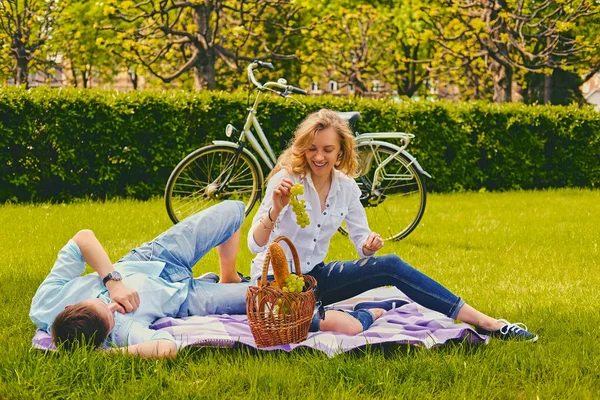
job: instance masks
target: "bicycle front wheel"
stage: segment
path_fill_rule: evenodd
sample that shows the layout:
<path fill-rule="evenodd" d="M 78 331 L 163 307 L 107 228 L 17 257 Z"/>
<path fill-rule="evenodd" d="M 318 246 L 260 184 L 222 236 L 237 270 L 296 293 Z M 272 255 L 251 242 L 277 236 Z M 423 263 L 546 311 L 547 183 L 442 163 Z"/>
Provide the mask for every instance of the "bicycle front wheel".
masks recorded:
<path fill-rule="evenodd" d="M 260 167 L 249 157 L 238 149 L 219 145 L 210 145 L 192 152 L 179 163 L 170 176 L 165 189 L 165 201 L 168 214 L 172 221 L 176 223 L 192 215 L 224 200 L 238 200 L 244 202 L 246 206 L 246 216 L 250 212 L 260 195 L 262 186 Z"/>
<path fill-rule="evenodd" d="M 426 188 L 424 179 L 420 172 L 406 156 L 401 153 L 397 154 L 397 150 L 389 146 L 377 144 L 364 143 L 357 146 L 361 176 L 356 179 L 361 191 L 361 202 L 365 208 L 370 229 L 380 234 L 384 240 L 400 240 L 406 237 L 416 228 L 424 213 L 426 204 Z M 345 226 L 339 229 L 344 234 L 348 234 Z"/>

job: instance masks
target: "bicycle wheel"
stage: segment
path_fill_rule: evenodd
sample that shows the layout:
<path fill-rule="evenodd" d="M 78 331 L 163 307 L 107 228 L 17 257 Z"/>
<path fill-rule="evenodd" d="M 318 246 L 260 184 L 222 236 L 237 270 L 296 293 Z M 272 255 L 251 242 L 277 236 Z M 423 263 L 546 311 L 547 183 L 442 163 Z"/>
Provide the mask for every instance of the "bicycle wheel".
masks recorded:
<path fill-rule="evenodd" d="M 357 146 L 361 171 L 361 176 L 356 179 L 361 191 L 361 202 L 365 208 L 370 229 L 380 234 L 384 240 L 399 240 L 405 238 L 416 228 L 424 213 L 426 204 L 426 188 L 424 178 L 407 157 L 402 154 L 396 155 L 397 151 L 393 148 L 385 145 L 376 145 L 365 143 Z M 376 169 L 390 157 L 394 157 L 380 169 L 377 181 L 375 175 Z M 345 224 L 339 229 L 344 235 L 348 234 Z M 370 193 L 375 186 L 375 194 Z"/>
<path fill-rule="evenodd" d="M 262 177 L 258 165 L 245 154 L 234 148 L 218 145 L 210 145 L 192 152 L 181 161 L 172 172 L 165 189 L 165 198 L 167 211 L 172 221 L 176 223 L 192 215 L 224 200 L 238 200 L 246 203 L 246 216 L 250 211 L 261 193 Z"/>

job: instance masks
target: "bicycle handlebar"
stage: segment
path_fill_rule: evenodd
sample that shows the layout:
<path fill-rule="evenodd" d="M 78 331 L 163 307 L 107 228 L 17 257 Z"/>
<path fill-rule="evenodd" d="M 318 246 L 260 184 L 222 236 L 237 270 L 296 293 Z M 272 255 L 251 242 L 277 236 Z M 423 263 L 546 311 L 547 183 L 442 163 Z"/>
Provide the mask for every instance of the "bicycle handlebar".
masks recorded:
<path fill-rule="evenodd" d="M 299 88 L 292 86 L 288 86 L 289 91 L 290 91 L 294 93 L 305 95 L 307 95 L 308 92 L 307 91 L 300 88 Z"/>
<path fill-rule="evenodd" d="M 307 91 L 290 85 L 284 85 L 277 82 L 266 82 L 264 85 L 258 82 L 255 77 L 253 71 L 257 67 L 265 67 L 271 69 L 275 68 L 271 63 L 263 62 L 257 60 L 249 64 L 247 68 L 248 77 L 249 81 L 253 84 L 260 90 L 273 90 L 273 88 L 283 90 L 283 92 L 279 92 L 280 95 L 286 96 L 290 92 L 305 95 L 307 94 Z"/>
<path fill-rule="evenodd" d="M 270 69 L 274 69 L 274 67 L 272 63 L 269 63 L 256 60 L 257 61 L 253 61 L 258 65 L 256 66 L 265 67 Z"/>

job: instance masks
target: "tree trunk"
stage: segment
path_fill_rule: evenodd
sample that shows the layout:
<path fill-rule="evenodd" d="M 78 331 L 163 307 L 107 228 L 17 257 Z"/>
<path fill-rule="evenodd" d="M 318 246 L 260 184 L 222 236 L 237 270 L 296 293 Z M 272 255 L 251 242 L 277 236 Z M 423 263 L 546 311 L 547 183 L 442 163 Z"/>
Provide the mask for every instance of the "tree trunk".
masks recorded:
<path fill-rule="evenodd" d="M 204 79 L 208 90 L 216 90 L 217 87 L 216 82 L 216 74 L 215 65 L 216 59 L 212 56 L 208 56 L 206 64 L 202 68 Z M 215 52 L 211 49 L 209 53 Z"/>
<path fill-rule="evenodd" d="M 15 67 L 15 84 L 18 85 L 25 84 L 26 87 L 28 87 L 28 61 L 25 50 L 17 48 L 16 50 L 17 56 Z"/>
<path fill-rule="evenodd" d="M 209 48 L 196 64 L 193 68 L 193 72 L 195 87 L 196 90 L 208 89 L 209 90 L 216 90 L 217 87 L 216 82 L 216 71 L 215 66 L 216 60 L 215 51 L 213 48 Z"/>
<path fill-rule="evenodd" d="M 85 66 L 82 70 L 82 78 L 83 88 L 87 88 L 88 86 L 88 76 Z"/>
<path fill-rule="evenodd" d="M 200 35 L 205 38 L 205 43 L 196 45 L 201 55 L 200 59 L 193 68 L 194 81 L 196 90 L 201 90 L 205 88 L 212 90 L 216 90 L 216 73 L 215 69 L 216 57 L 216 52 L 214 48 L 214 43 L 211 41 L 213 29 L 211 25 L 211 17 L 215 9 L 213 2 L 204 2 L 204 4 L 193 7 L 194 9 L 193 19 Z"/>
<path fill-rule="evenodd" d="M 502 65 L 494 60 L 491 65 L 491 70 L 494 74 L 494 91 L 493 102 L 498 103 L 504 103 L 512 101 L 512 76 L 513 74 L 512 67 Z"/>
<path fill-rule="evenodd" d="M 544 78 L 544 89 L 543 104 L 550 104 L 551 102 L 552 90 L 552 74 L 550 75 L 545 75 Z"/>
<path fill-rule="evenodd" d="M 202 73 L 199 67 L 194 67 L 193 70 L 193 74 L 195 86 L 195 89 L 199 91 L 203 89 L 204 85 L 204 81 L 203 78 Z"/>
<path fill-rule="evenodd" d="M 138 76 L 136 70 L 129 68 L 127 72 L 133 87 L 133 90 L 137 90 L 138 86 Z"/>
<path fill-rule="evenodd" d="M 71 68 L 73 83 L 73 87 L 77 88 L 78 87 L 78 83 L 77 72 L 75 68 L 74 68 L 72 64 L 71 63 Z"/>

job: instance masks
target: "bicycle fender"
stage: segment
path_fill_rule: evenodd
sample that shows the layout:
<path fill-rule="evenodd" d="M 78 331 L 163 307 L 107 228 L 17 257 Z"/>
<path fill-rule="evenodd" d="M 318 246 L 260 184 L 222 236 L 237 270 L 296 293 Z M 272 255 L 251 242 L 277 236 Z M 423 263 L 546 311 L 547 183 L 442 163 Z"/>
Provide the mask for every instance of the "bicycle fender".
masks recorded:
<path fill-rule="evenodd" d="M 241 151 L 250 158 L 256 165 L 258 170 L 261 188 L 264 190 L 264 178 L 262 170 L 261 165 L 253 154 L 249 150 L 244 147 Z M 219 145 L 229 147 L 234 149 L 238 149 L 239 145 L 235 143 L 227 141 L 215 140 L 211 142 L 215 145 Z M 262 194 L 259 195 L 259 201 L 262 197 Z"/>
<path fill-rule="evenodd" d="M 426 176 L 431 179 L 432 179 L 431 175 L 423 169 L 415 157 L 406 151 L 401 149 L 401 154 L 403 154 L 415 167 L 420 173 Z M 400 147 L 394 144 L 387 142 L 380 141 L 374 140 L 364 141 L 358 144 L 369 144 L 385 146 L 391 147 L 397 151 L 400 150 Z"/>
<path fill-rule="evenodd" d="M 422 174 L 426 176 L 431 179 L 432 177 L 429 173 L 424 170 L 419 163 L 416 158 L 409 153 L 404 150 L 403 149 L 401 153 L 407 157 L 415 166 L 419 171 Z"/>

